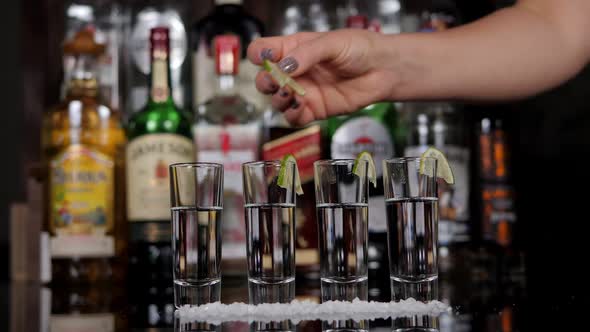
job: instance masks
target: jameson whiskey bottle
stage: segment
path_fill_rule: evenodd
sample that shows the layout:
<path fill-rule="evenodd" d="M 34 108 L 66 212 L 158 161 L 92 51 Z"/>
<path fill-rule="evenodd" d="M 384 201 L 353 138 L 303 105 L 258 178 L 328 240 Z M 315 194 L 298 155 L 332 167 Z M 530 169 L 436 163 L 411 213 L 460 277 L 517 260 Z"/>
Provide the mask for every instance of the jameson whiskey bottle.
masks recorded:
<path fill-rule="evenodd" d="M 150 36 L 151 50 L 151 70 L 149 96 L 146 106 L 140 111 L 132 116 L 129 121 L 127 134 L 129 141 L 126 151 L 127 175 L 127 216 L 129 223 L 129 264 L 131 280 L 140 280 L 152 282 L 172 282 L 171 270 L 172 262 L 169 199 L 169 181 L 168 166 L 173 163 L 194 161 L 190 116 L 175 106 L 172 96 L 170 80 L 170 43 L 168 27 L 151 28 Z"/>
<path fill-rule="evenodd" d="M 95 43 L 93 31 L 81 30 L 63 45 L 64 55 L 73 57 L 73 69 L 70 73 L 64 100 L 46 114 L 43 121 L 42 146 L 48 175 L 45 188 L 45 230 L 49 233 L 52 264 L 52 284 L 95 284 L 124 278 L 125 264 L 125 243 L 122 219 L 122 150 L 125 140 L 124 132 L 120 124 L 119 114 L 100 103 L 96 71 L 97 57 L 104 52 L 104 45 Z"/>

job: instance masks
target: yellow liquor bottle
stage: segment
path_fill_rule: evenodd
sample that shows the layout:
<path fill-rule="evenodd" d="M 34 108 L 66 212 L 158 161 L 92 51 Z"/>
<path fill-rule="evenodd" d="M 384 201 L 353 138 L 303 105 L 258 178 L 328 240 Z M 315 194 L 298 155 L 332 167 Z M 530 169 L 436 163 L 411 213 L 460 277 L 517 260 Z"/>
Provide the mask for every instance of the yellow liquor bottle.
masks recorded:
<path fill-rule="evenodd" d="M 49 235 L 49 245 L 51 258 L 52 284 L 92 284 L 123 280 L 126 266 L 126 235 L 124 219 L 124 172 L 123 163 L 125 136 L 119 113 L 100 103 L 96 69 L 97 58 L 103 54 L 105 46 L 95 42 L 93 31 L 84 29 L 63 44 L 63 53 L 74 62 L 74 68 L 67 80 L 65 96 L 60 104 L 50 109 L 43 120 L 42 137 L 43 160 L 46 168 L 45 195 L 45 230 Z"/>

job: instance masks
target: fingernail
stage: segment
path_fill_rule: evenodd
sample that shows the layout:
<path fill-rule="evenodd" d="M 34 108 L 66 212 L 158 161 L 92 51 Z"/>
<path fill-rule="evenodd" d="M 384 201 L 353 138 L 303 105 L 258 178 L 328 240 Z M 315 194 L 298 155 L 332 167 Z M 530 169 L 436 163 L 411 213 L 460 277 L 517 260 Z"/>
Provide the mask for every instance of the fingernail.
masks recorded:
<path fill-rule="evenodd" d="M 284 89 L 281 89 L 279 93 L 280 96 L 284 98 L 289 96 L 289 92 Z"/>
<path fill-rule="evenodd" d="M 273 54 L 271 49 L 267 48 L 263 48 L 260 54 L 260 56 L 262 60 L 269 59 L 267 60 L 272 60 Z"/>
<path fill-rule="evenodd" d="M 264 79 L 267 83 L 269 87 L 269 89 L 274 90 L 278 89 L 279 87 L 272 79 L 269 75 L 264 75 Z"/>
<path fill-rule="evenodd" d="M 298 67 L 298 62 L 292 57 L 288 57 L 283 59 L 278 63 L 279 68 L 284 72 L 287 73 L 291 73 L 295 71 Z"/>
<path fill-rule="evenodd" d="M 297 109 L 300 105 L 300 104 L 297 99 L 293 99 L 293 102 L 292 102 L 290 107 L 293 109 Z"/>

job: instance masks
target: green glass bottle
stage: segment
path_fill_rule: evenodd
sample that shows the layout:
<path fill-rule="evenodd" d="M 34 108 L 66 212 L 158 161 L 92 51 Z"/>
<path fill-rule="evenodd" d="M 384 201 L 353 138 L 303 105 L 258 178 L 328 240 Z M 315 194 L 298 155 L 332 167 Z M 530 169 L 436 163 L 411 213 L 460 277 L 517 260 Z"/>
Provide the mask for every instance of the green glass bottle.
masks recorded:
<path fill-rule="evenodd" d="M 194 148 L 191 129 L 192 120 L 189 114 L 176 107 L 173 101 L 170 81 L 169 38 L 169 28 L 157 27 L 150 31 L 151 53 L 151 65 L 150 88 L 147 104 L 144 108 L 129 119 L 127 134 L 129 143 L 126 150 L 127 182 L 127 219 L 129 223 L 129 249 L 130 279 L 160 283 L 172 282 L 171 268 L 172 260 L 169 200 L 169 189 L 168 166 L 173 163 L 182 162 L 190 162 L 194 160 Z"/>

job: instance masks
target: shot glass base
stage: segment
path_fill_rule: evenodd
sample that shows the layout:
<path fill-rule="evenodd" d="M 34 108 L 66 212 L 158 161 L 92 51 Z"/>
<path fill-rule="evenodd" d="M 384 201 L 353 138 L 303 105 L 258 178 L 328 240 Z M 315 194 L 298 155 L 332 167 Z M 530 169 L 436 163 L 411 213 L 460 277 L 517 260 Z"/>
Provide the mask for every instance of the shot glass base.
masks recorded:
<path fill-rule="evenodd" d="M 248 283 L 249 299 L 250 304 L 273 303 L 288 303 L 295 299 L 295 277 L 278 282 L 269 282 L 258 279 L 250 278 Z"/>
<path fill-rule="evenodd" d="M 394 277 L 390 277 L 391 294 L 393 302 L 413 298 L 418 301 L 426 302 L 438 299 L 438 276 L 434 276 L 427 279 L 418 281 L 414 280 L 410 280 Z"/>
<path fill-rule="evenodd" d="M 295 331 L 295 325 L 289 320 L 282 321 L 264 322 L 255 321 L 250 324 L 250 331 L 255 332 L 290 332 Z"/>
<path fill-rule="evenodd" d="M 406 300 L 412 298 L 418 301 L 426 302 L 438 299 L 438 277 L 434 276 L 421 281 L 410 281 L 394 277 L 390 277 L 391 285 L 392 301 Z M 439 330 L 439 318 L 434 316 L 424 315 L 413 316 L 397 318 L 392 320 L 392 332 L 408 332 L 413 331 L 434 332 Z"/>
<path fill-rule="evenodd" d="M 179 308 L 185 305 L 196 306 L 203 304 L 220 301 L 221 287 L 221 279 L 214 279 L 202 282 L 189 282 L 181 280 L 174 280 L 174 299 L 175 307 Z"/>
<path fill-rule="evenodd" d="M 352 320 L 342 320 L 338 321 L 322 321 L 322 331 L 325 332 L 369 332 L 369 321 L 367 320 L 356 321 Z"/>
<path fill-rule="evenodd" d="M 321 278 L 321 296 L 322 302 L 329 301 L 351 301 L 356 298 L 367 301 L 368 297 L 368 277 L 362 277 L 356 279 L 344 282 L 342 281 L 329 278 Z"/>
<path fill-rule="evenodd" d="M 180 319 L 178 310 L 176 311 L 174 321 L 174 331 L 177 332 L 221 332 L 222 327 L 221 325 L 206 323 L 208 322 L 185 321 Z"/>

